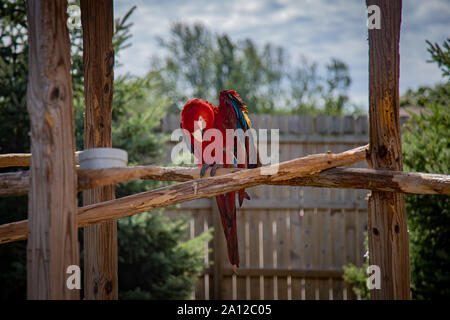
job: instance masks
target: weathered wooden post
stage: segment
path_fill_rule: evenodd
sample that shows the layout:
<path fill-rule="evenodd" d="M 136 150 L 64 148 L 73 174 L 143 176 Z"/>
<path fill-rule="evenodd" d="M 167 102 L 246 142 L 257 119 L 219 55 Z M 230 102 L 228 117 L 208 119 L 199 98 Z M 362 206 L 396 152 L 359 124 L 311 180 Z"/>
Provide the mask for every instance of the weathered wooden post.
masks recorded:
<path fill-rule="evenodd" d="M 75 150 L 73 114 L 73 97 L 70 70 L 70 45 L 67 27 L 67 1 L 48 1 L 36 0 L 27 2 L 28 35 L 29 43 L 29 72 L 27 98 L 27 104 L 31 125 L 31 176 L 29 198 L 29 214 L 27 260 L 27 299 L 79 299 L 79 290 L 67 288 L 66 281 L 69 276 L 66 272 L 70 265 L 79 265 L 79 249 L 77 233 L 77 183 L 74 154 Z"/>
<path fill-rule="evenodd" d="M 384 169 L 402 171 L 402 155 L 399 116 L 399 44 L 402 4 L 402 0 L 367 0 L 367 6 L 375 5 L 379 7 L 380 28 L 369 29 L 369 104 L 370 126 L 370 142 L 369 161 L 374 169 Z M 371 290 L 371 299 L 410 299 L 409 243 L 403 194 L 390 192 L 372 192 L 369 199 L 368 224 L 370 264 L 379 266 L 381 273 L 381 288 Z"/>
<path fill-rule="evenodd" d="M 84 148 L 111 147 L 112 143 L 111 133 L 112 119 L 113 80 L 114 54 L 112 42 L 114 20 L 113 15 L 113 0 L 99 0 L 93 1 L 81 0 L 81 18 L 83 30 L 83 53 L 84 75 L 85 105 L 85 119 Z M 85 227 L 84 232 L 84 268 L 85 272 L 84 287 L 86 299 L 118 299 L 117 258 L 117 221 L 108 221 L 95 226 Z M 114 185 L 94 189 L 84 192 L 84 205 L 114 199 Z"/>

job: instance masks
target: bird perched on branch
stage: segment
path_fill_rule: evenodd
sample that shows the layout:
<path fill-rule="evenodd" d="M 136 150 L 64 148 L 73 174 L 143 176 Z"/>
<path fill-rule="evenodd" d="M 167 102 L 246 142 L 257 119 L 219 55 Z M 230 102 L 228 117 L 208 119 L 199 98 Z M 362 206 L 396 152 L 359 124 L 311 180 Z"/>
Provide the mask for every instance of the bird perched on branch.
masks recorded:
<path fill-rule="evenodd" d="M 218 167 L 229 167 L 252 168 L 260 166 L 259 158 L 252 134 L 249 130 L 251 126 L 251 122 L 248 116 L 248 109 L 235 90 L 221 90 L 219 96 L 219 106 L 215 107 L 207 101 L 196 99 L 189 100 L 181 111 L 181 120 L 180 127 L 185 129 L 186 143 L 197 159 L 201 168 L 200 177 L 203 177 L 207 169 L 211 167 L 210 176 L 214 175 Z M 239 264 L 238 242 L 236 224 L 236 193 L 240 207 L 245 199 L 251 199 L 244 188 L 243 189 L 236 192 L 231 192 L 217 196 L 216 199 L 226 240 L 229 260 L 235 272 Z"/>

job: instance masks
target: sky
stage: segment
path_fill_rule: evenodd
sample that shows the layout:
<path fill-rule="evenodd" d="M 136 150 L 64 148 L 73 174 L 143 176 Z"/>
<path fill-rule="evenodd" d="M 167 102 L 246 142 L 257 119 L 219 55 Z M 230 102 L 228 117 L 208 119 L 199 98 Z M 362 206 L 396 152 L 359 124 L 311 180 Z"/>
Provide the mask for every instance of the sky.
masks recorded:
<path fill-rule="evenodd" d="M 120 75 L 127 73 L 142 76 L 150 69 L 150 57 L 162 54 L 156 37 L 169 38 L 170 27 L 175 22 L 191 23 L 200 22 L 214 32 L 221 34 L 226 33 L 235 41 L 251 38 L 261 47 L 268 42 L 284 48 L 294 63 L 302 56 L 322 67 L 334 57 L 344 61 L 349 67 L 352 83 L 349 92 L 350 100 L 366 108 L 368 104 L 368 49 L 365 0 L 231 0 L 227 1 L 205 0 L 115 0 L 114 14 L 116 18 L 124 15 L 135 4 L 137 8 L 130 19 L 133 21 L 131 46 L 123 51 L 118 58 L 122 65 L 115 72 Z M 404 0 L 400 41 L 400 94 L 411 88 L 416 88 L 422 85 L 432 85 L 442 80 L 441 73 L 436 64 L 425 62 L 430 58 L 425 40 L 441 43 L 450 36 L 450 0 Z"/>

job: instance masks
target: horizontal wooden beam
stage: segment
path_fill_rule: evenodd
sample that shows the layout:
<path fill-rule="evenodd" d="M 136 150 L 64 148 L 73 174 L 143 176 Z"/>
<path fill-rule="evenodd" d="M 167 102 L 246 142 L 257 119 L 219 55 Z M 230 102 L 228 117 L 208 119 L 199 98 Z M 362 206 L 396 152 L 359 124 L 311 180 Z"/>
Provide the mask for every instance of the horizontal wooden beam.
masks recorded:
<path fill-rule="evenodd" d="M 30 164 L 31 154 L 29 153 L 19 153 L 15 154 L 1 154 L 0 157 L 0 168 L 4 167 L 25 166 L 29 166 Z"/>
<path fill-rule="evenodd" d="M 450 175 L 424 173 L 369 169 L 361 168 L 334 168 L 321 172 L 316 175 L 311 175 L 303 177 L 298 177 L 287 181 L 287 185 L 294 186 L 326 187 L 332 188 L 365 189 L 375 191 L 379 191 L 396 192 L 414 194 L 450 194 Z M 276 182 L 272 184 L 285 185 L 284 182 Z"/>
<path fill-rule="evenodd" d="M 450 194 L 450 175 L 404 172 L 388 170 L 380 170 L 360 168 L 332 168 L 313 175 L 302 176 L 283 181 L 268 181 L 267 184 L 274 185 L 320 187 L 330 188 L 363 189 L 378 191 L 397 192 L 415 194 Z M 112 168 L 96 170 L 78 170 L 78 191 L 134 180 L 141 179 L 184 182 L 200 178 L 198 168 L 178 167 L 143 166 L 122 168 Z M 0 196 L 8 196 L 23 195 L 27 193 L 29 188 L 29 172 L 24 170 L 19 172 L 5 173 L 0 174 Z M 237 172 L 246 169 L 230 168 L 216 170 L 216 176 Z"/>
<path fill-rule="evenodd" d="M 29 194 L 28 193 L 30 186 L 30 171 L 18 171 L 16 172 L 0 173 L 0 196 L 17 196 Z"/>
<path fill-rule="evenodd" d="M 30 166 L 31 153 L 16 153 L 14 154 L 0 154 L 0 168 L 7 167 L 17 167 L 26 166 L 26 167 Z M 76 162 L 78 165 L 78 156 L 81 151 L 77 151 L 75 154 L 76 158 Z"/>
<path fill-rule="evenodd" d="M 185 182 L 175 185 L 117 199 L 81 207 L 78 211 L 78 226 L 82 227 L 99 223 L 105 221 L 119 219 L 139 213 L 153 210 L 201 198 L 206 198 L 233 191 L 266 183 L 291 179 L 301 175 L 314 174 L 333 167 L 350 165 L 366 158 L 367 145 L 336 154 L 317 154 L 261 168 L 249 169 L 223 175 Z M 10 224 L 0 226 L 0 243 L 3 243 L 26 239 L 26 232 L 19 232 L 11 233 Z M 25 220 L 14 224 L 15 230 L 21 230 L 29 222 Z"/>

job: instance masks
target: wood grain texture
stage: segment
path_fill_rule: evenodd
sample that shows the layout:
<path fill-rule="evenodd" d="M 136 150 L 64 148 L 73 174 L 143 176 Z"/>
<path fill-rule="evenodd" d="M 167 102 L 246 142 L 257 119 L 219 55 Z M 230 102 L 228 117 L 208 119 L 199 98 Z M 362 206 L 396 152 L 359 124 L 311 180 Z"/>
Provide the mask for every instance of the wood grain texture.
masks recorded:
<path fill-rule="evenodd" d="M 81 19 L 83 30 L 83 57 L 85 101 L 85 115 L 84 148 L 112 147 L 111 133 L 112 119 L 113 81 L 114 52 L 112 44 L 113 28 L 113 0 L 99 0 L 95 1 L 81 0 Z M 118 299 L 117 257 L 117 221 L 107 221 L 101 224 L 84 229 L 84 266 L 85 270 L 84 285 L 85 299 L 105 299 Z M 114 185 L 108 185 L 83 192 L 83 201 L 85 205 L 114 199 Z"/>
<path fill-rule="evenodd" d="M 450 194 L 450 175 L 435 174 L 359 168 L 332 168 L 313 175 L 306 175 L 284 181 L 268 182 L 269 185 L 292 186 L 302 186 L 351 189 L 364 189 L 377 191 L 398 192 L 413 194 Z M 80 191 L 138 179 L 182 182 L 199 179 L 200 168 L 176 167 L 138 166 L 123 168 L 112 168 L 93 170 L 78 170 L 78 190 Z M 10 196 L 27 194 L 29 187 L 29 171 L 0 173 L 0 196 Z M 215 176 L 246 170 L 238 168 L 218 168 Z"/>
<path fill-rule="evenodd" d="M 0 168 L 6 167 L 21 166 L 29 166 L 30 162 L 31 154 L 27 153 L 20 153 L 16 154 L 1 154 L 0 157 Z"/>
<path fill-rule="evenodd" d="M 28 167 L 30 165 L 31 153 L 18 153 L 14 154 L 1 154 L 0 157 L 0 168 L 7 167 L 17 167 L 24 166 Z M 76 161 L 79 153 L 80 153 L 79 151 L 75 153 L 76 157 Z M 78 160 L 77 163 L 78 165 Z"/>
<path fill-rule="evenodd" d="M 270 175 L 260 173 L 263 168 L 249 169 L 220 176 L 205 178 L 198 180 L 190 181 L 171 186 L 137 194 L 122 198 L 85 206 L 78 209 L 78 226 L 83 227 L 110 220 L 115 220 L 143 212 L 202 198 L 209 198 L 221 194 L 245 188 L 285 179 L 291 179 L 299 175 L 314 174 L 332 167 L 349 165 L 358 162 L 365 157 L 368 146 L 363 146 L 337 154 L 317 154 L 273 165 L 272 168 L 278 168 L 277 172 Z M 26 239 L 27 234 L 19 233 L 11 233 L 10 224 L 0 226 L 0 244 L 8 242 Z M 14 228 L 19 231 L 29 222 L 25 220 L 14 224 Z"/>
<path fill-rule="evenodd" d="M 379 0 L 367 0 L 367 6 L 376 5 L 380 8 L 381 28 L 369 30 L 369 116 L 370 126 L 369 130 L 370 142 L 369 162 L 372 168 L 389 170 L 402 171 L 402 156 L 399 114 L 399 47 L 402 5 L 402 0 L 383 1 Z M 369 233 L 369 250 L 370 264 L 379 266 L 381 270 L 381 289 L 371 290 L 371 299 L 411 299 L 410 286 L 409 246 L 404 199 L 404 195 L 400 193 L 378 192 L 372 192 L 369 201 L 368 223 Z"/>
<path fill-rule="evenodd" d="M 27 194 L 29 190 L 30 186 L 30 171 L 20 171 L 16 172 L 0 173 L 0 197 L 11 196 L 18 196 Z"/>
<path fill-rule="evenodd" d="M 67 3 L 63 1 L 36 1 L 27 2 L 27 8 L 29 51 L 29 75 L 27 97 L 27 104 L 31 125 L 31 160 L 29 204 L 29 214 L 27 254 L 27 299 L 79 299 L 79 290 L 69 290 L 66 285 L 67 271 L 68 265 L 79 265 L 79 252 L 76 215 L 77 207 L 76 191 L 77 185 L 74 154 L 75 150 L 73 112 L 73 97 L 70 70 L 70 47 L 68 31 L 66 26 L 67 16 Z"/>

